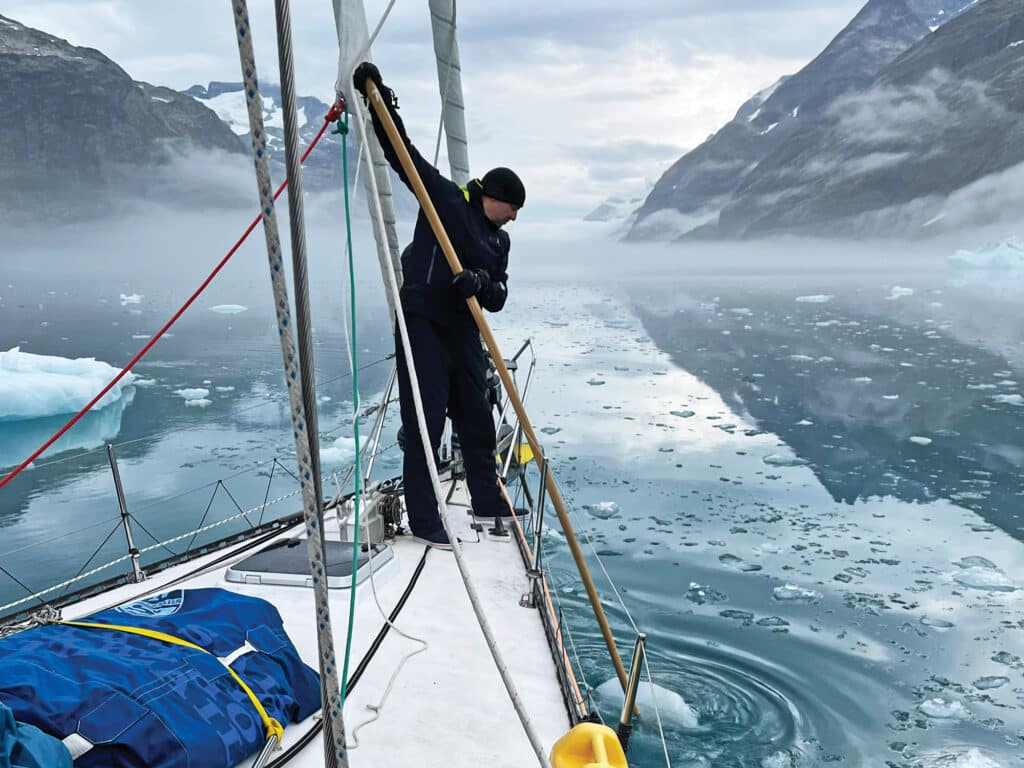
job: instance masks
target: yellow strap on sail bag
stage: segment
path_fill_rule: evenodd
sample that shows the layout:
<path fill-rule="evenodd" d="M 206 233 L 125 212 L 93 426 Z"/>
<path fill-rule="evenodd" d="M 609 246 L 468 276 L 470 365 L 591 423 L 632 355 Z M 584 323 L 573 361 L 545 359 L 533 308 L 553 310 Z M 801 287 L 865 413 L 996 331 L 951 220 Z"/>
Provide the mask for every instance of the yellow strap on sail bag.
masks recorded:
<path fill-rule="evenodd" d="M 89 628 L 113 630 L 146 637 L 171 644 L 198 650 L 213 656 L 211 652 L 191 642 L 159 631 L 130 626 L 76 621 L 61 621 L 60 624 L 85 628 Z M 279 744 L 282 739 L 284 730 L 281 724 L 269 715 L 252 690 L 229 665 L 224 665 L 230 674 L 247 695 L 258 713 L 264 726 L 267 738 L 276 737 Z"/>

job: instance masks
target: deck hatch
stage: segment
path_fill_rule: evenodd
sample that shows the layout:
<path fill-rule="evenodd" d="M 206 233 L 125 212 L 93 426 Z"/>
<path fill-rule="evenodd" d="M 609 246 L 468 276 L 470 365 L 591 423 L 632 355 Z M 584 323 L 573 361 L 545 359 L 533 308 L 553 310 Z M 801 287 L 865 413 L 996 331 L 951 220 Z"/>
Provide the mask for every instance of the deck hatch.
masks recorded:
<path fill-rule="evenodd" d="M 301 538 L 293 538 L 277 542 L 231 566 L 225 572 L 226 581 L 240 583 L 308 587 L 312 587 L 312 579 L 309 573 L 307 541 Z M 326 565 L 329 589 L 339 589 L 350 588 L 352 581 L 352 543 L 347 541 L 326 540 L 324 544 L 326 551 Z M 359 554 L 356 584 L 362 583 L 369 575 L 371 566 L 375 571 L 393 557 L 393 552 L 389 544 L 374 545 L 372 559 L 370 550 L 363 549 Z"/>

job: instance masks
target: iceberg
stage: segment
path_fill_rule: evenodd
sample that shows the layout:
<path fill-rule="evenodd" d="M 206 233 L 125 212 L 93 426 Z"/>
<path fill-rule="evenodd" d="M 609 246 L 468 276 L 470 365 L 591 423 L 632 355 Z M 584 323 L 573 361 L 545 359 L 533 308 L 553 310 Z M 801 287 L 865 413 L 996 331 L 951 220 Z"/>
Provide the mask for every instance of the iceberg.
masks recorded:
<path fill-rule="evenodd" d="M 74 450 L 92 450 L 114 440 L 120 432 L 123 412 L 134 399 L 135 387 L 128 387 L 121 398 L 101 410 L 90 410 L 74 426 L 41 455 L 40 459 L 46 459 L 61 453 Z M 15 467 L 67 423 L 68 414 L 59 414 L 51 417 L 16 421 L 0 422 L 0 467 Z"/>
<path fill-rule="evenodd" d="M 1016 237 L 1010 237 L 1004 241 L 996 243 L 990 243 L 975 251 L 963 249 L 956 251 L 948 260 L 951 266 L 961 269 L 974 270 L 991 270 L 1019 272 L 1024 272 L 1024 240 Z"/>
<path fill-rule="evenodd" d="M 71 414 L 80 410 L 113 378 L 119 373 L 119 369 L 94 358 L 70 358 L 21 352 L 18 346 L 5 352 L 0 352 L 0 423 L 44 418 L 61 414 Z M 98 411 L 122 399 L 136 376 L 128 372 L 91 410 Z"/>

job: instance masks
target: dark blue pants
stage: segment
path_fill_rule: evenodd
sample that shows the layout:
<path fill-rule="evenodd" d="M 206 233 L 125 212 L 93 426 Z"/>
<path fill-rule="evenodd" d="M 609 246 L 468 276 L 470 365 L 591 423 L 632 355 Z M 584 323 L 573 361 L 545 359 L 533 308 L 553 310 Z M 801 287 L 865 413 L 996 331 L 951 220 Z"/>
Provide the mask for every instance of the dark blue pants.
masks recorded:
<path fill-rule="evenodd" d="M 437 324 L 422 316 L 406 314 L 406 319 L 425 415 L 430 444 L 436 460 L 447 414 L 452 419 L 454 431 L 459 435 L 469 490 L 475 512 L 483 516 L 495 516 L 508 506 L 498 484 L 497 476 L 495 428 L 486 385 L 486 361 L 476 326 L 462 324 L 450 326 Z M 401 415 L 405 438 L 403 465 L 404 490 L 410 527 L 415 535 L 426 535 L 441 528 L 437 502 L 430 480 L 419 431 L 405 357 L 402 351 L 401 338 L 396 327 L 396 355 Z"/>

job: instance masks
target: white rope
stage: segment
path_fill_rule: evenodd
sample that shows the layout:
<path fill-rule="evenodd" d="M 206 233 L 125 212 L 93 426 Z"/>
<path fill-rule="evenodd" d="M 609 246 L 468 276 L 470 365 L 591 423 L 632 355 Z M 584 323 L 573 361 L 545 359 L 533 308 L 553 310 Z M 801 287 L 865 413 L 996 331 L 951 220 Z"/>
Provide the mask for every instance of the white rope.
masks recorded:
<path fill-rule="evenodd" d="M 384 692 L 379 701 L 376 705 L 367 704 L 366 708 L 373 713 L 373 717 L 358 724 L 352 731 L 350 749 L 356 749 L 359 745 L 357 734 L 365 726 L 377 721 L 388 697 L 400 673 L 406 664 L 412 657 L 427 651 L 430 647 L 427 641 L 409 634 L 400 629 L 389 617 L 382 607 L 375 585 L 374 570 L 371 562 L 370 575 L 371 590 L 378 611 L 386 624 L 400 636 L 418 644 L 419 647 L 404 655 L 390 677 Z M 369 539 L 368 524 L 366 530 L 367 542 Z"/>
<path fill-rule="evenodd" d="M 646 647 L 645 645 L 642 654 L 642 658 L 646 671 L 649 683 L 651 687 L 651 696 L 656 716 L 659 733 L 666 763 L 666 767 L 671 768 L 671 763 L 669 755 L 661 717 L 655 690 L 655 686 L 648 661 Z"/>
<path fill-rule="evenodd" d="M 407 662 L 413 657 L 428 650 L 430 645 L 426 640 L 413 636 L 405 632 L 392 622 L 382 606 L 375 585 L 375 569 L 371 563 L 369 576 L 373 598 L 378 611 L 387 626 L 402 637 L 419 644 L 418 648 L 404 655 L 390 677 L 383 695 L 376 705 L 369 704 L 365 707 L 373 713 L 373 717 L 358 724 L 349 735 L 349 749 L 353 750 L 359 747 L 358 732 L 365 726 L 377 721 L 397 678 Z M 348 297 L 346 293 L 343 321 L 350 370 L 354 376 L 355 364 L 347 315 L 349 310 Z M 366 142 L 360 142 L 352 186 L 357 187 L 360 170 L 365 157 Z M 370 542 L 369 521 L 363 519 L 365 541 Z M 341 505 L 338 505 L 338 521 L 339 527 L 344 524 L 341 517 Z M 360 418 L 358 401 L 354 408 L 354 419 Z M 335 474 L 339 497 L 342 491 Z M 387 403 L 381 402 L 380 408 L 386 408 Z M 348 233 L 346 233 L 346 253 L 348 245 Z M 381 401 L 387 392 L 381 392 Z M 365 500 L 365 488 L 361 494 Z M 365 131 L 360 131 L 360 136 L 365 135 Z M 362 506 L 365 511 L 365 501 Z"/>
<path fill-rule="evenodd" d="M 418 429 L 432 485 L 437 499 L 440 519 L 451 544 L 454 557 L 475 614 L 497 668 L 501 676 L 513 705 L 540 765 L 549 768 L 545 753 L 505 662 L 483 610 L 477 591 L 464 560 L 460 542 L 453 534 L 453 529 L 448 519 L 448 511 L 444 493 L 441 488 L 431 446 L 420 396 L 418 379 L 411 353 L 411 345 L 403 311 L 397 311 L 397 322 L 404 352 L 407 356 L 407 367 L 417 420 Z M 394 266 L 388 260 L 386 270 L 386 281 L 398 308 L 402 307 Z M 373 190 L 374 222 L 379 230 L 379 234 L 383 234 L 383 213 L 376 197 L 376 181 L 370 173 L 371 186 Z M 361 121 L 364 115 L 359 100 L 355 99 L 353 103 Z M 366 143 L 366 134 L 362 131 L 361 138 Z"/>

